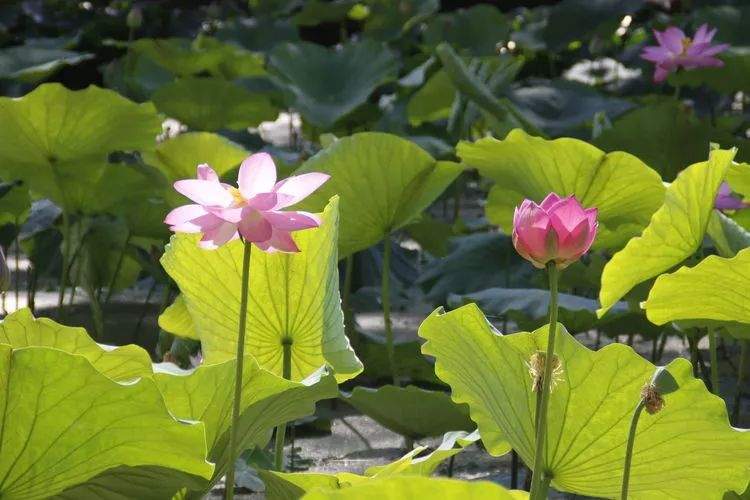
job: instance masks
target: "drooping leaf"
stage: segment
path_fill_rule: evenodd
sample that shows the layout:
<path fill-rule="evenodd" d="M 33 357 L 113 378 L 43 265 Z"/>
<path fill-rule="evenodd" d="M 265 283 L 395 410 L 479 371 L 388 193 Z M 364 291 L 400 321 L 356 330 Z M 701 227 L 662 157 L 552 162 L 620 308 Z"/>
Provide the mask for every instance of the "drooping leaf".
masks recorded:
<path fill-rule="evenodd" d="M 750 246 L 750 233 L 733 220 L 717 210 L 714 210 L 710 217 L 706 231 L 716 246 L 718 253 L 723 257 L 731 257 L 741 250 Z"/>
<path fill-rule="evenodd" d="M 451 113 L 451 107 L 453 103 L 456 91 L 448 75 L 444 70 L 440 70 L 430 77 L 425 84 L 416 91 L 411 97 L 407 106 L 407 112 L 409 121 L 412 126 L 418 126 L 425 122 L 429 122 L 447 119 Z"/>
<path fill-rule="evenodd" d="M 107 471 L 118 467 L 160 469 L 165 472 L 164 481 L 168 481 L 170 473 L 181 475 L 187 482 L 203 482 L 212 476 L 213 466 L 205 460 L 206 449 L 203 425 L 176 421 L 169 413 L 153 380 L 144 377 L 136 382 L 119 383 L 102 374 L 84 357 L 48 347 L 29 347 L 14 349 L 7 345 L 0 345 L 0 401 L 5 409 L 0 425 L 4 431 L 0 436 L 0 491 L 4 498 L 46 498 L 69 488 L 81 485 Z M 126 497 L 127 491 L 113 493 Z"/>
<path fill-rule="evenodd" d="M 256 446 L 263 447 L 268 443 L 273 428 L 283 423 L 310 415 L 314 412 L 316 401 L 337 396 L 337 387 L 334 377 L 322 368 L 313 372 L 308 378 L 300 382 L 286 380 L 261 368 L 252 356 L 246 356 L 243 371 L 241 410 L 238 436 L 241 450 Z M 223 476 L 227 469 L 229 449 L 228 445 L 234 393 L 235 359 L 217 364 L 202 365 L 190 372 L 177 371 L 156 373 L 155 380 L 164 397 L 167 407 L 177 418 L 202 422 L 205 427 L 208 450 L 208 459 L 217 464 L 211 482 L 200 493 L 204 493 Z"/>
<path fill-rule="evenodd" d="M 355 252 L 368 248 L 381 240 L 388 234 L 408 224 L 433 202 L 462 171 L 461 166 L 451 162 L 437 161 L 425 151 L 413 143 L 390 134 L 366 132 L 338 140 L 303 164 L 295 173 L 322 172 L 332 175 L 330 180 L 298 206 L 319 211 L 332 195 L 340 196 L 341 212 L 341 227 L 339 233 L 339 258 L 343 258 Z"/>
<path fill-rule="evenodd" d="M 591 351 L 577 341 L 559 324 L 554 349 L 562 365 L 550 396 L 545 467 L 552 474 L 552 485 L 555 489 L 592 497 L 615 498 L 619 496 L 629 424 L 643 386 L 652 380 L 656 367 L 624 344 L 611 344 L 598 351 Z M 750 452 L 750 434 L 729 425 L 724 401 L 708 392 L 702 381 L 693 378 L 690 363 L 680 357 L 666 367 L 680 389 L 663 396 L 666 405 L 654 415 L 641 414 L 634 446 L 629 498 L 663 498 L 666 492 L 676 498 L 719 498 L 727 490 L 743 491 L 748 482 L 746 465 Z M 486 447 L 493 454 L 498 442 L 506 439 L 528 465 L 534 462 L 535 433 L 534 426 L 536 396 L 528 364 L 532 355 L 546 349 L 547 327 L 528 333 L 501 335 L 493 329 L 475 304 L 447 313 L 437 310 L 420 327 L 419 334 L 427 340 L 422 352 L 436 357 L 436 374 L 452 387 L 454 400 L 468 404 Z"/>
<path fill-rule="evenodd" d="M 715 150 L 710 153 L 708 161 L 692 165 L 679 174 L 667 190 L 663 204 L 654 214 L 648 226 L 641 235 L 633 239 L 606 264 L 602 276 L 602 284 L 599 296 L 602 307 L 597 312 L 601 316 L 636 285 L 660 274 L 679 264 L 694 253 L 702 242 L 713 208 L 715 197 L 735 154 L 735 150 Z"/>
<path fill-rule="evenodd" d="M 0 49 L 0 78 L 17 79 L 29 83 L 35 83 L 48 77 L 66 65 L 74 65 L 93 58 L 93 54 L 83 53 L 70 50 L 24 45 Z"/>
<path fill-rule="evenodd" d="M 401 500 L 405 498 L 437 498 L 455 500 L 485 500 L 489 498 L 501 500 L 520 500 L 528 497 L 526 493 L 514 493 L 497 484 L 486 481 L 464 481 L 456 479 L 396 476 L 359 483 L 349 488 L 337 490 L 332 490 L 321 488 L 314 490 L 302 497 L 305 500 Z"/>
<path fill-rule="evenodd" d="M 160 328 L 167 332 L 180 337 L 184 337 L 196 340 L 200 339 L 197 333 L 191 316 L 186 303 L 182 295 L 178 295 L 172 304 L 166 308 L 158 318 L 158 324 Z"/>
<path fill-rule="evenodd" d="M 440 391 L 431 391 L 412 386 L 401 387 L 388 385 L 375 389 L 357 387 L 349 394 L 344 393 L 342 397 L 346 402 L 385 427 L 404 436 L 416 439 L 431 436 L 436 436 L 455 430 L 472 431 L 476 426 L 469 418 L 467 406 L 453 404 L 449 395 Z"/>
<path fill-rule="evenodd" d="M 361 371 L 362 367 L 351 348 L 344 333 L 343 316 L 340 305 L 339 284 L 336 251 L 336 238 L 338 223 L 338 202 L 334 199 L 324 208 L 321 227 L 293 233 L 300 250 L 297 254 L 267 253 L 253 247 L 250 268 L 250 294 L 247 318 L 246 353 L 253 355 L 262 367 L 278 375 L 282 375 L 282 356 L 285 342 L 291 343 L 291 380 L 302 380 L 321 365 L 328 363 L 334 370 L 338 381 L 347 380 Z M 204 250 L 198 247 L 195 235 L 179 234 L 173 236 L 160 262 L 179 287 L 201 343 L 206 362 L 215 363 L 235 357 L 240 297 L 243 244 L 238 239 L 215 250 Z"/>
<path fill-rule="evenodd" d="M 366 39 L 360 42 L 345 45 L 339 50 L 333 50 L 307 42 L 279 44 L 270 54 L 269 65 L 279 85 L 284 89 L 289 105 L 301 113 L 305 120 L 320 128 L 328 129 L 337 121 L 365 102 L 371 93 L 382 83 L 394 78 L 398 65 L 394 56 L 385 45 Z"/>
<path fill-rule="evenodd" d="M 530 136 L 520 130 L 512 130 L 504 140 L 486 138 L 472 143 L 460 142 L 456 152 L 463 161 L 479 170 L 480 174 L 495 181 L 485 208 L 487 217 L 510 235 L 512 227 L 513 210 L 525 197 L 539 202 L 552 191 L 560 195 L 575 195 L 584 206 L 598 208 L 599 231 L 594 246 L 600 248 L 617 248 L 645 227 L 651 216 L 663 202 L 664 188 L 660 176 L 637 158 L 625 152 L 606 153 L 578 139 L 563 138 L 550 141 Z"/>
<path fill-rule="evenodd" d="M 150 377 L 152 372 L 151 360 L 147 352 L 138 346 L 130 345 L 115 347 L 98 344 L 91 339 L 83 328 L 65 326 L 47 318 L 35 318 L 29 309 L 23 308 L 7 316 L 0 324 L 0 344 L 6 344 L 15 349 L 30 347 L 48 347 L 85 357 L 98 372 L 116 381 L 126 381 L 141 377 Z"/>
<path fill-rule="evenodd" d="M 731 258 L 710 256 L 691 268 L 683 267 L 673 273 L 661 275 L 656 281 L 643 305 L 649 320 L 659 325 L 671 321 L 686 319 L 702 319 L 750 323 L 750 249 L 743 249 Z"/>
<path fill-rule="evenodd" d="M 234 130 L 240 130 L 259 125 L 262 121 L 273 120 L 278 116 L 278 111 L 271 103 L 267 96 L 252 92 L 229 81 L 219 78 L 184 78 L 160 87 L 151 97 L 158 110 L 184 123 L 194 130 L 214 131 L 224 128 Z"/>
<path fill-rule="evenodd" d="M 58 84 L 44 84 L 20 99 L 0 98 L 0 122 L 5 124 L 0 129 L 0 141 L 4 146 L 0 151 L 0 171 L 4 178 L 24 180 L 29 189 L 56 202 L 71 211 L 78 208 L 68 196 L 66 191 L 78 189 L 81 184 L 90 183 L 92 178 L 97 179 L 106 164 L 109 153 L 116 151 L 149 150 L 155 146 L 155 138 L 160 129 L 160 122 L 151 103 L 138 105 L 111 91 L 92 86 L 80 91 L 71 91 Z"/>

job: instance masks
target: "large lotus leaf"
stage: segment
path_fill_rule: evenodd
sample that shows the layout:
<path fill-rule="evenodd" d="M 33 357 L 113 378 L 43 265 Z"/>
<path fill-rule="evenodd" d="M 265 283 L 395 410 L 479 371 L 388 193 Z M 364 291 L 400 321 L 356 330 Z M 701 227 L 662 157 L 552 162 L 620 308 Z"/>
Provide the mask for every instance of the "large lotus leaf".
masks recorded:
<path fill-rule="evenodd" d="M 447 393 L 422 389 L 414 386 L 401 387 L 387 385 L 376 389 L 357 387 L 349 394 L 343 393 L 342 398 L 349 404 L 387 428 L 402 435 L 415 439 L 432 436 L 438 436 L 450 431 L 460 430 L 470 431 L 477 427 L 469 418 L 468 407 L 455 404 Z"/>
<path fill-rule="evenodd" d="M 448 304 L 453 308 L 473 301 L 485 312 L 497 318 L 505 316 L 523 330 L 533 330 L 547 323 L 549 304 L 549 291 L 540 289 L 531 289 L 492 288 L 465 295 L 449 295 Z M 586 332 L 596 327 L 598 323 L 596 313 L 598 305 L 597 300 L 564 293 L 559 293 L 558 298 L 558 316 L 561 323 L 568 325 L 568 330 L 573 333 Z M 617 303 L 611 312 L 621 315 L 626 314 L 628 310 L 627 305 L 623 303 Z"/>
<path fill-rule="evenodd" d="M 366 132 L 338 140 L 303 164 L 294 174 L 314 171 L 330 174 L 332 178 L 298 206 L 318 211 L 332 195 L 339 195 L 341 205 L 341 227 L 339 233 L 339 258 L 343 258 L 353 253 L 367 248 L 379 242 L 389 233 L 408 224 L 433 202 L 461 172 L 462 168 L 453 162 L 439 162 L 414 143 L 391 134 Z"/>
<path fill-rule="evenodd" d="M 326 2 L 318 0 L 309 0 L 303 4 L 301 10 L 293 16 L 293 20 L 296 25 L 307 27 L 315 26 L 325 23 L 336 23 L 345 22 L 348 14 L 356 2 L 353 0 L 335 0 L 331 2 Z"/>
<path fill-rule="evenodd" d="M 291 107 L 300 112 L 305 120 L 320 128 L 328 129 L 337 121 L 365 102 L 371 93 L 382 83 L 395 78 L 398 65 L 395 55 L 384 45 L 367 39 L 360 42 L 347 44 L 338 50 L 330 49 L 307 42 L 279 44 L 270 54 L 269 65 L 278 83 L 285 91 L 288 103 Z"/>
<path fill-rule="evenodd" d="M 238 436 L 241 448 L 264 447 L 270 439 L 272 429 L 280 424 L 312 414 L 317 401 L 338 396 L 338 390 L 334 377 L 322 368 L 312 373 L 310 377 L 298 383 L 286 380 L 261 368 L 252 356 L 246 356 L 243 371 L 241 410 Z M 227 470 L 229 431 L 231 426 L 234 391 L 235 363 L 234 359 L 218 364 L 203 365 L 190 372 L 177 371 L 156 373 L 155 380 L 164 397 L 167 406 L 176 418 L 202 422 L 205 426 L 208 449 L 208 459 L 216 464 L 212 484 L 219 480 Z"/>
<path fill-rule="evenodd" d="M 750 323 L 750 249 L 743 249 L 732 258 L 713 256 L 708 257 L 692 268 L 683 267 L 671 274 L 664 274 L 658 278 L 651 289 L 647 300 L 643 305 L 649 320 L 657 324 L 683 319 L 704 319 Z"/>
<path fill-rule="evenodd" d="M 397 460 L 388 464 L 368 468 L 364 475 L 343 472 L 332 474 L 303 472 L 297 473 L 287 473 L 268 470 L 259 470 L 258 472 L 266 487 L 266 495 L 269 500 L 296 500 L 302 497 L 306 493 L 320 487 L 328 489 L 341 489 L 365 482 L 398 475 L 421 476 L 430 476 L 443 461 L 459 453 L 466 447 L 474 443 L 480 439 L 479 433 L 475 431 L 470 434 L 462 431 L 446 433 L 440 445 L 430 453 L 424 454 L 429 449 L 424 446 L 418 446 Z"/>
<path fill-rule="evenodd" d="M 504 14 L 496 7 L 489 5 L 477 5 L 468 9 L 463 9 L 438 15 L 430 20 L 424 33 L 425 42 L 430 46 L 434 47 L 443 42 L 447 42 L 459 50 L 463 50 L 474 56 L 495 56 L 497 52 L 497 44 L 506 42 L 510 36 L 511 24 Z M 471 29 L 467 29 L 470 25 Z"/>
<path fill-rule="evenodd" d="M 74 65 L 94 57 L 92 54 L 83 53 L 62 49 L 23 45 L 11 47 L 0 50 L 0 78 L 18 79 L 25 82 L 34 83 L 44 79 L 51 75 L 64 66 L 69 65 Z"/>
<path fill-rule="evenodd" d="M 715 209 L 710 218 L 707 228 L 707 233 L 712 240 L 719 254 L 723 257 L 731 257 L 741 250 L 750 246 L 750 233 L 732 219 Z"/>
<path fill-rule="evenodd" d="M 490 498 L 500 500 L 519 500 L 529 497 L 525 492 L 512 492 L 497 484 L 486 481 L 466 481 L 444 478 L 432 478 L 405 476 L 394 476 L 360 483 L 347 488 L 336 490 L 330 490 L 326 488 L 320 488 L 313 490 L 301 498 L 308 500 L 399 500 L 410 498 L 438 498 L 448 500 L 485 500 Z"/>
<path fill-rule="evenodd" d="M 211 131 L 222 129 L 240 130 L 256 126 L 264 121 L 276 119 L 278 111 L 271 103 L 267 96 L 255 93 L 222 78 L 184 78 L 160 87 L 151 97 L 158 110 L 184 123 L 192 129 Z"/>
<path fill-rule="evenodd" d="M 379 40 L 389 41 L 397 38 L 439 10 L 441 3 L 437 0 L 371 0 L 366 4 L 369 11 L 365 21 L 364 32 L 367 36 Z"/>
<path fill-rule="evenodd" d="M 700 120 L 680 102 L 673 100 L 668 100 L 639 107 L 625 114 L 613 123 L 612 127 L 604 130 L 593 143 L 606 151 L 627 151 L 637 156 L 661 174 L 665 181 L 672 181 L 683 168 L 704 158 L 712 136 L 712 128 L 709 122 Z"/>
<path fill-rule="evenodd" d="M 450 118 L 451 110 L 456 93 L 456 89 L 446 71 L 440 70 L 430 77 L 410 98 L 407 108 L 407 112 L 409 123 L 413 126 L 418 126 L 425 122 L 430 122 Z"/>
<path fill-rule="evenodd" d="M 155 138 L 160 129 L 160 121 L 151 103 L 138 105 L 111 91 L 92 86 L 80 91 L 71 91 L 59 84 L 40 85 L 33 91 L 20 99 L 0 98 L 0 120 L 4 125 L 0 129 L 0 171 L 5 178 L 24 180 L 32 191 L 52 199 L 62 206 L 72 210 L 76 208 L 68 198 L 67 191 L 76 189 L 91 176 L 97 177 L 104 166 L 110 153 L 114 151 L 149 150 L 155 146 Z"/>
<path fill-rule="evenodd" d="M 153 39 L 149 38 L 142 38 L 130 43 L 130 49 L 137 53 L 148 57 L 174 74 L 180 76 L 188 76 L 205 73 L 230 79 L 241 77 L 261 76 L 265 73 L 261 57 L 230 43 L 226 43 L 209 37 L 200 36 L 194 40 L 179 38 Z"/>
<path fill-rule="evenodd" d="M 710 153 L 708 161 L 692 165 L 679 174 L 677 178 L 667 189 L 664 203 L 653 216 L 648 226 L 641 235 L 633 239 L 606 264 L 602 276 L 602 284 L 599 296 L 602 307 L 597 312 L 601 316 L 636 285 L 660 274 L 679 264 L 694 253 L 702 242 L 712 213 L 715 197 L 735 154 L 735 150 L 715 150 Z"/>
<path fill-rule="evenodd" d="M 295 42 L 299 40 L 299 36 L 297 28 L 290 19 L 247 17 L 237 17 L 224 20 L 215 33 L 218 39 L 240 45 L 252 51 L 268 52 L 279 43 L 286 42 Z"/>
<path fill-rule="evenodd" d="M 688 71 L 683 71 L 670 75 L 668 82 L 675 86 L 699 87 L 705 85 L 719 92 L 729 94 L 740 91 L 747 92 L 750 88 L 748 81 L 750 74 L 750 47 L 733 47 L 717 56 L 725 64 L 721 67 L 700 68 Z"/>
<path fill-rule="evenodd" d="M 608 118 L 612 119 L 633 107 L 631 103 L 623 99 L 608 97 L 598 92 L 589 85 L 560 79 L 556 80 L 532 79 L 521 86 L 516 86 L 510 90 L 508 96 L 515 105 L 522 111 L 529 121 L 552 136 L 560 136 L 567 133 L 575 132 L 576 128 L 592 120 L 597 113 L 605 112 Z"/>
<path fill-rule="evenodd" d="M 152 372 L 151 360 L 147 352 L 138 346 L 130 345 L 115 347 L 98 344 L 92 340 L 83 328 L 66 326 L 46 318 L 35 318 L 29 309 L 23 308 L 7 316 L 0 324 L 0 344 L 7 344 L 16 349 L 26 347 L 49 347 L 85 357 L 97 371 L 113 380 L 124 381 L 140 377 L 150 377 Z"/>
<path fill-rule="evenodd" d="M 172 304 L 166 308 L 158 318 L 158 324 L 160 328 L 167 332 L 177 336 L 196 340 L 200 340 L 186 303 L 182 295 L 178 295 Z"/>
<path fill-rule="evenodd" d="M 291 380 L 302 380 L 321 365 L 328 363 L 334 370 L 339 381 L 351 378 L 362 370 L 362 366 L 352 350 L 345 335 L 340 301 L 336 246 L 338 219 L 338 202 L 334 198 L 322 212 L 322 223 L 319 228 L 296 232 L 294 238 L 301 251 L 295 254 L 267 253 L 253 247 L 250 266 L 250 295 L 247 316 L 246 352 L 253 355 L 263 368 L 281 376 L 282 370 L 284 342 L 291 342 Z M 197 246 L 197 238 L 192 235 L 181 234 L 173 236 L 161 261 L 168 274 L 174 279 L 181 291 L 201 343 L 205 360 L 211 363 L 224 361 L 235 357 L 240 298 L 243 245 L 238 239 L 215 250 L 203 250 Z"/>
<path fill-rule="evenodd" d="M 123 57 L 113 61 L 102 68 L 103 80 L 106 87 L 110 88 L 131 99 L 140 102 L 149 100 L 154 91 L 160 87 L 174 80 L 174 75 L 162 66 L 158 64 L 148 56 L 131 51 Z"/>
<path fill-rule="evenodd" d="M 30 347 L 14 349 L 7 345 L 0 345 L 0 403 L 5 409 L 0 426 L 4 431 L 0 436 L 0 490 L 3 498 L 14 499 L 46 498 L 74 486 L 80 485 L 106 471 L 118 467 L 158 467 L 193 476 L 197 482 L 211 477 L 214 468 L 205 460 L 206 450 L 203 425 L 178 422 L 170 415 L 153 380 L 144 377 L 137 382 L 119 383 L 100 373 L 85 357 L 46 347 Z"/>
<path fill-rule="evenodd" d="M 559 324 L 555 347 L 562 368 L 550 396 L 545 467 L 553 475 L 552 484 L 556 489 L 592 497 L 619 498 L 628 429 L 643 386 L 653 378 L 656 367 L 624 344 L 611 344 L 598 351 L 591 351 L 579 343 Z M 750 433 L 730 427 L 724 401 L 708 392 L 702 381 L 693 378 L 689 361 L 679 358 L 665 367 L 680 387 L 677 391 L 664 395 L 665 407 L 654 415 L 643 413 L 640 418 L 634 446 L 629 498 L 720 498 L 726 490 L 743 491 L 748 483 L 747 464 L 750 459 Z M 534 353 L 546 350 L 547 326 L 532 333 L 501 335 L 493 329 L 475 304 L 447 313 L 437 310 L 420 327 L 419 334 L 427 340 L 422 351 L 436 357 L 436 374 L 452 387 L 454 400 L 468 404 L 486 447 L 493 454 L 499 440 L 507 440 L 528 465 L 534 462 L 535 433 L 534 428 L 536 394 L 527 362 Z"/>
<path fill-rule="evenodd" d="M 599 211 L 599 231 L 594 246 L 600 248 L 617 248 L 645 227 L 651 216 L 661 205 L 664 195 L 663 183 L 658 174 L 633 155 L 623 152 L 606 153 L 578 139 L 565 138 L 548 140 L 530 136 L 518 128 L 510 132 L 504 141 L 486 137 L 473 143 L 459 142 L 457 153 L 463 161 L 478 169 L 480 174 L 495 181 L 485 209 L 489 219 L 510 234 L 514 209 L 525 197 L 539 202 L 552 191 L 560 195 L 574 195 L 586 207 L 596 207 Z"/>

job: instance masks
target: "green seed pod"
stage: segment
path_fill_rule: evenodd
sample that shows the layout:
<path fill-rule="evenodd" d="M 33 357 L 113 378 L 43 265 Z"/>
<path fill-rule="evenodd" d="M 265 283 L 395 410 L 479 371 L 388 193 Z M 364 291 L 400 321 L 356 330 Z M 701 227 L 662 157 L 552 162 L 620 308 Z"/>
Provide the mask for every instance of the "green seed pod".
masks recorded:
<path fill-rule="evenodd" d="M 133 7 L 128 14 L 126 18 L 126 23 L 129 28 L 134 30 L 140 28 L 142 24 L 143 20 L 143 15 L 141 9 L 138 7 Z"/>

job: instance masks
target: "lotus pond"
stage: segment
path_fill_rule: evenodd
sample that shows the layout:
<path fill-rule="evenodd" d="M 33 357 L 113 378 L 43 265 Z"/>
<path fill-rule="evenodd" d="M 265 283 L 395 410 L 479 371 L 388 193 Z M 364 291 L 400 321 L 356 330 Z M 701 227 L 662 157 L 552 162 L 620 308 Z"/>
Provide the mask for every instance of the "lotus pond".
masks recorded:
<path fill-rule="evenodd" d="M 271 500 L 473 498 L 750 499 L 750 97 L 750 7 L 741 1 L 585 0 L 486 2 L 415 0 L 84 1 L 24 0 L 0 4 L 0 499 L 115 499 L 267 498 Z"/>

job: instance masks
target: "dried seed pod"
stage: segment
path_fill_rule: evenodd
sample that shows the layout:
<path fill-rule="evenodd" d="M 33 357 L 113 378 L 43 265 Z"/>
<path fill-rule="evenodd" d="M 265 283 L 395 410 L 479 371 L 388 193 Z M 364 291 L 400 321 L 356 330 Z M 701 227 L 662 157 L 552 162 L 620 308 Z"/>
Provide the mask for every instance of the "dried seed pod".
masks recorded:
<path fill-rule="evenodd" d="M 546 359 L 546 353 L 541 351 L 537 351 L 530 357 L 526 364 L 532 379 L 532 392 L 541 392 Z M 550 389 L 554 388 L 557 383 L 559 383 L 564 372 L 561 361 L 555 354 L 552 363 L 552 375 L 550 383 Z"/>
<path fill-rule="evenodd" d="M 648 383 L 641 389 L 641 397 L 644 402 L 646 411 L 652 415 L 662 410 L 665 404 L 665 402 L 663 398 L 656 388 L 654 384 Z"/>

